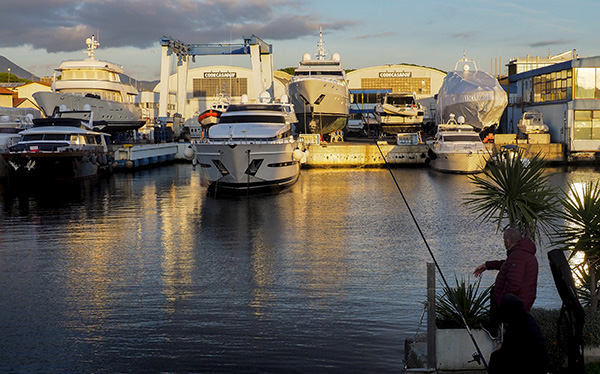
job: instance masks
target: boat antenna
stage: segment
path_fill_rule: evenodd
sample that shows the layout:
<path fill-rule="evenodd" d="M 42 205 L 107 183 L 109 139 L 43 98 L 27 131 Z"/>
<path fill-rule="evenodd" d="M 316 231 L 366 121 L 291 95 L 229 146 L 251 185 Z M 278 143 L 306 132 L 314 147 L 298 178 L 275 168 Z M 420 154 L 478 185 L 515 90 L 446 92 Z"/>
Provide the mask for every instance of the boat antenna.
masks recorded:
<path fill-rule="evenodd" d="M 316 58 L 318 60 L 324 60 L 326 56 L 325 51 L 323 40 L 323 36 L 322 27 L 320 27 L 320 37 L 319 41 L 317 45 Z"/>
<path fill-rule="evenodd" d="M 419 233 L 425 245 L 446 288 L 446 289 L 450 289 L 449 285 L 438 263 L 416 218 L 399 184 L 392 171 L 390 166 L 377 141 L 377 140 L 373 134 L 373 139 L 375 143 L 396 186 Z M 472 342 L 477 350 L 477 354 L 474 354 L 474 358 L 478 363 L 480 359 L 485 368 L 485 370 L 489 372 L 488 366 L 479 346 L 476 341 L 467 322 L 462 312 L 458 306 L 457 302 L 452 292 L 449 292 L 450 299 L 454 307 L 458 313 L 466 330 L 470 337 Z"/>
<path fill-rule="evenodd" d="M 86 39 L 87 48 L 88 50 L 83 53 L 87 53 L 90 58 L 91 59 L 95 59 L 95 49 L 97 49 L 98 48 L 100 44 L 93 34 L 91 37 Z"/>

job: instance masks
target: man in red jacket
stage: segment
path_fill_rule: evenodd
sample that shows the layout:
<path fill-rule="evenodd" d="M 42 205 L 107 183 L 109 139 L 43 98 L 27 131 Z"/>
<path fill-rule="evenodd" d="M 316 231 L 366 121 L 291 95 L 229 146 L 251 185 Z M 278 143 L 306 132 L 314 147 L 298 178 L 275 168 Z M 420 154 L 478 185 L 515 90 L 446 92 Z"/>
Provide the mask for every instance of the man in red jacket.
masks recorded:
<path fill-rule="evenodd" d="M 504 241 L 507 252 L 507 256 L 506 260 L 494 261 L 488 261 L 474 269 L 474 275 L 479 278 L 485 270 L 499 270 L 494 286 L 494 294 L 490 299 L 490 317 L 491 321 L 490 332 L 493 336 L 496 333 L 498 324 L 497 307 L 502 299 L 507 294 L 513 294 L 523 301 L 526 311 L 530 311 L 536 297 L 538 272 L 538 263 L 535 255 L 536 251 L 536 245 L 527 237 L 522 237 L 518 229 L 514 228 L 508 228 L 503 233 Z"/>

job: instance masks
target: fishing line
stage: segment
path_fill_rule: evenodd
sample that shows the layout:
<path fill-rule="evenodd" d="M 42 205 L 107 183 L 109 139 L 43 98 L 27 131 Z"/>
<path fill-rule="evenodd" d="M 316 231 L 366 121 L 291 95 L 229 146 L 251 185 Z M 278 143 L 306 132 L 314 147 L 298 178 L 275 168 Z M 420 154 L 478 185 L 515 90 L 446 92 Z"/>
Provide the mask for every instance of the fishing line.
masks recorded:
<path fill-rule="evenodd" d="M 446 289 L 450 290 L 449 285 L 435 257 L 417 220 L 398 182 L 394 175 L 388 162 L 379 145 L 375 136 L 372 137 L 375 143 L 396 186 L 412 218 L 425 245 L 446 288 Z M 486 371 L 489 371 L 487 363 L 471 331 L 462 312 L 458 306 L 457 302 L 452 292 L 448 292 L 452 303 L 459 315 L 471 339 L 484 366 Z"/>

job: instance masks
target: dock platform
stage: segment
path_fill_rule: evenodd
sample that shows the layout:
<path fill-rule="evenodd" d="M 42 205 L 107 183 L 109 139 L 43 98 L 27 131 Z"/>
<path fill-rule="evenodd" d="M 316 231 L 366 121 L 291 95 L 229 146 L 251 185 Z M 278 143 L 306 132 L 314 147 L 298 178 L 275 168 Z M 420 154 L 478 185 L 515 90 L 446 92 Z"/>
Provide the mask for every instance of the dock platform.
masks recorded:
<path fill-rule="evenodd" d="M 331 143 L 310 144 L 306 145 L 308 152 L 307 160 L 303 167 L 308 168 L 351 167 L 386 167 L 386 161 L 393 167 L 412 166 L 427 166 L 427 160 L 428 144 L 395 144 L 395 142 L 382 140 L 376 141 L 372 139 L 363 138 L 347 140 L 343 142 Z M 563 144 L 519 144 L 525 151 L 525 156 L 541 153 L 546 161 L 552 163 L 566 163 Z M 503 144 L 487 143 L 486 147 L 491 154 Z"/>
<path fill-rule="evenodd" d="M 113 167 L 116 171 L 123 170 L 129 170 L 147 166 L 155 165 L 172 161 L 183 158 L 184 153 L 189 143 L 181 143 L 169 142 L 167 143 L 148 143 L 112 145 L 113 159 Z"/>

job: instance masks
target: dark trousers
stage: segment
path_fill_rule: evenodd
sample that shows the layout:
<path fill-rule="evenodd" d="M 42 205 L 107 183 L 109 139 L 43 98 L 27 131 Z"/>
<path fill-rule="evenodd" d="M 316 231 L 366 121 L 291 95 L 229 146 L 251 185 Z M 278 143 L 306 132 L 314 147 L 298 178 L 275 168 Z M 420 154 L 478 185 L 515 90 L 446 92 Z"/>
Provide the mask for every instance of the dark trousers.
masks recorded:
<path fill-rule="evenodd" d="M 495 286 L 492 286 L 490 293 L 490 298 L 489 321 L 489 325 L 486 327 L 489 327 L 489 332 L 493 334 L 498 332 L 500 324 L 499 312 L 499 308 L 495 292 Z"/>

